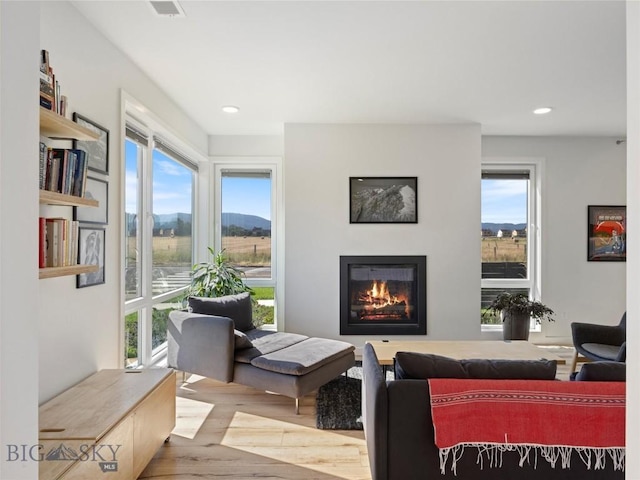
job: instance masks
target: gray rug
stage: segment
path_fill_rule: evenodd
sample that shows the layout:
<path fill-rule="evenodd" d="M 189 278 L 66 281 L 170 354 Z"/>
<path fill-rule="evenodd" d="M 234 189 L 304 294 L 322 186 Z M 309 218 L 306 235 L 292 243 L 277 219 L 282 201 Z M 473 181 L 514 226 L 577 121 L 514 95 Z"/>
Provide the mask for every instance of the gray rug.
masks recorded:
<path fill-rule="evenodd" d="M 317 414 L 316 425 L 318 429 L 343 430 L 362 430 L 361 401 L 361 382 L 360 378 L 346 377 L 343 375 L 320 387 L 317 393 L 316 400 L 316 410 Z"/>
<path fill-rule="evenodd" d="M 316 425 L 318 429 L 337 430 L 362 430 L 361 385 L 362 371 L 361 362 L 356 362 L 356 366 L 348 370 L 346 378 L 344 374 L 319 388 L 316 397 L 316 410 L 317 414 Z M 393 373 L 390 369 L 387 373 L 387 380 L 393 380 Z"/>

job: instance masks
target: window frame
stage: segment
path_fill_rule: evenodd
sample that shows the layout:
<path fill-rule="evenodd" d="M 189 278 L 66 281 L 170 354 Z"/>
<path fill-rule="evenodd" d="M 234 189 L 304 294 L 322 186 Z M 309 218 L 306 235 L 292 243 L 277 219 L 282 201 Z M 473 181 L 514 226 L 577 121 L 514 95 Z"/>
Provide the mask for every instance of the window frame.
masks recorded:
<path fill-rule="evenodd" d="M 138 259 L 141 263 L 140 296 L 127 300 L 125 289 L 125 273 L 123 268 L 121 283 L 121 298 L 122 312 L 121 317 L 120 354 L 125 353 L 125 316 L 138 311 L 138 364 L 133 368 L 147 368 L 162 362 L 166 356 L 166 342 L 153 349 L 152 342 L 153 310 L 155 305 L 178 295 L 188 287 L 182 287 L 153 296 L 153 169 L 153 156 L 156 149 L 156 142 L 171 146 L 180 157 L 175 159 L 162 148 L 157 149 L 175 161 L 191 169 L 192 175 L 191 181 L 192 229 L 191 253 L 192 263 L 196 262 L 198 249 L 199 187 L 201 172 L 199 168 L 206 159 L 168 129 L 137 102 L 129 98 L 123 99 L 122 137 L 122 151 L 123 165 L 121 178 L 122 190 L 121 199 L 123 207 L 121 211 L 123 234 L 121 238 L 122 244 L 122 252 L 126 253 L 126 186 L 125 147 L 127 139 L 138 143 L 125 132 L 128 124 L 146 137 L 147 145 L 143 145 L 142 159 L 138 159 L 138 167 L 141 171 L 138 180 L 138 200 L 141 204 L 138 236 L 140 235 L 141 252 Z M 185 163 L 185 158 L 190 161 Z"/>
<path fill-rule="evenodd" d="M 541 300 L 542 288 L 541 280 L 542 252 L 541 229 L 542 223 L 542 183 L 544 164 L 544 159 L 540 158 L 483 158 L 481 166 L 481 173 L 503 173 L 529 171 L 529 185 L 527 203 L 527 279 L 487 279 L 481 278 L 481 289 L 528 289 L 530 298 L 537 300 Z M 481 324 L 482 331 L 488 331 L 495 330 L 494 326 Z M 541 327 L 532 320 L 531 331 L 540 331 Z"/>
<path fill-rule="evenodd" d="M 281 214 L 283 210 L 283 199 L 281 183 L 282 159 L 278 157 L 214 157 L 213 162 L 213 243 L 215 251 L 219 251 L 222 247 L 222 175 L 224 171 L 239 172 L 259 172 L 270 171 L 271 181 L 271 279 L 264 278 L 246 279 L 247 285 L 251 287 L 273 287 L 275 300 L 274 311 L 274 326 L 266 325 L 260 328 L 268 329 L 272 328 L 279 331 L 284 330 L 283 310 L 284 306 L 283 283 L 283 263 L 284 259 L 283 244 L 283 231 L 281 221 Z"/>

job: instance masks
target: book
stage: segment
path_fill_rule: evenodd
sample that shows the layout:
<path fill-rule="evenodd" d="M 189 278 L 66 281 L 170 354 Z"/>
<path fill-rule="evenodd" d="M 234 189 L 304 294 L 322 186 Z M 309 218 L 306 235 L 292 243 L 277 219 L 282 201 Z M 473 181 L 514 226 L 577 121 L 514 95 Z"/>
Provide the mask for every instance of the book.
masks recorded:
<path fill-rule="evenodd" d="M 46 219 L 43 217 L 39 217 L 39 268 L 46 268 L 46 250 L 47 246 L 46 223 Z"/>
<path fill-rule="evenodd" d="M 51 148 L 50 153 L 52 158 L 51 171 L 51 183 L 47 189 L 55 192 L 62 193 L 62 179 L 66 162 L 66 149 L 58 148 Z"/>
<path fill-rule="evenodd" d="M 71 265 L 78 265 L 78 241 L 79 221 L 72 221 L 71 234 Z"/>
<path fill-rule="evenodd" d="M 57 231 L 55 222 L 53 218 L 46 218 L 46 267 L 53 267 L 57 266 Z"/>
<path fill-rule="evenodd" d="M 47 153 L 47 148 L 46 143 L 40 142 L 39 147 L 39 188 L 44 190 L 45 186 L 46 171 Z"/>
<path fill-rule="evenodd" d="M 73 151 L 76 157 L 75 169 L 74 174 L 73 188 L 72 195 L 80 197 L 84 197 L 86 180 L 87 172 L 87 167 L 86 152 L 83 150 L 75 149 Z"/>
<path fill-rule="evenodd" d="M 42 49 L 40 53 L 40 72 L 48 75 L 50 67 L 49 62 L 49 53 L 46 49 Z"/>
<path fill-rule="evenodd" d="M 41 95 L 40 98 L 40 106 L 44 108 L 49 110 L 53 110 L 53 102 L 45 97 Z"/>

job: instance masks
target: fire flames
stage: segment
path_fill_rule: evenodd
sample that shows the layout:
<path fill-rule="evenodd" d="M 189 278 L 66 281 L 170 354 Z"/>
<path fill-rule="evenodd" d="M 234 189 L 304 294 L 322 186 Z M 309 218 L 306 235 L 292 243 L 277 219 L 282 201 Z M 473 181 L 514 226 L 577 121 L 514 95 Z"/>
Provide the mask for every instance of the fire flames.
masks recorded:
<path fill-rule="evenodd" d="M 391 295 L 386 282 L 375 280 L 370 289 L 359 294 L 358 300 L 363 306 L 363 311 L 361 317 L 371 318 L 369 319 L 383 318 L 392 319 L 410 315 L 409 300 L 406 295 L 402 294 Z"/>

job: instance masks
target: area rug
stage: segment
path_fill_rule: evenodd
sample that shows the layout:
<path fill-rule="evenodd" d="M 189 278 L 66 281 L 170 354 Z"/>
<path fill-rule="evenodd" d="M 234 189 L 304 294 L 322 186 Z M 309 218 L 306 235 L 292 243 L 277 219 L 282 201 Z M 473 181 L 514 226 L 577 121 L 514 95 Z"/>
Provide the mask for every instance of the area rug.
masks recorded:
<path fill-rule="evenodd" d="M 361 382 L 362 374 L 361 362 L 357 361 L 355 366 L 348 370 L 346 375 L 342 375 L 322 386 L 318 390 L 316 398 L 316 425 L 318 429 L 337 430 L 363 430 L 361 396 L 362 386 Z M 390 369 L 387 373 L 387 380 L 393 380 L 393 373 Z"/>
<path fill-rule="evenodd" d="M 316 425 L 318 429 L 339 430 L 363 430 L 361 408 L 361 382 L 360 378 L 353 378 L 342 375 L 319 388 L 316 398 Z"/>

